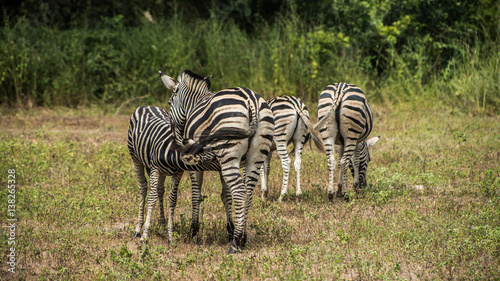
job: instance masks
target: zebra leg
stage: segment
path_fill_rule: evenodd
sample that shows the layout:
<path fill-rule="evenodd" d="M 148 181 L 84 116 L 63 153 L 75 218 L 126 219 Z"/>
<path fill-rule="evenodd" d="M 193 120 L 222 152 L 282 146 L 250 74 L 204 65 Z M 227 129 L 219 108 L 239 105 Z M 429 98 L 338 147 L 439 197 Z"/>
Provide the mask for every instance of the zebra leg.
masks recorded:
<path fill-rule="evenodd" d="M 268 179 L 270 171 L 270 162 L 272 154 L 271 152 L 270 152 L 265 159 L 265 160 L 261 169 L 261 189 L 262 191 L 261 196 L 263 201 L 267 200 L 268 192 Z"/>
<path fill-rule="evenodd" d="M 341 145 L 339 145 L 338 148 L 338 156 L 339 162 L 338 160 L 339 170 L 339 176 L 338 180 L 337 191 L 336 193 L 337 197 L 344 197 L 345 192 L 343 189 L 343 182 L 344 178 L 343 177 L 343 173 L 341 167 L 341 160 L 343 156 L 344 151 L 344 147 Z"/>
<path fill-rule="evenodd" d="M 327 192 L 329 201 L 332 203 L 335 195 L 334 184 L 334 174 L 336 163 L 335 161 L 334 146 L 333 138 L 327 137 L 329 138 L 323 138 L 327 159 L 327 164 L 329 172 L 329 180 Z"/>
<path fill-rule="evenodd" d="M 134 165 L 134 168 L 139 185 L 140 202 L 139 213 L 137 222 L 134 233 L 134 237 L 138 238 L 139 237 L 141 236 L 140 232 L 144 222 L 144 208 L 146 199 L 147 191 L 147 182 L 145 176 L 144 169 L 144 165 L 139 161 L 135 160 L 133 161 Z"/>
<path fill-rule="evenodd" d="M 355 150 L 352 158 L 353 174 L 353 186 L 355 190 L 359 189 L 360 188 L 359 175 L 359 168 L 360 158 L 359 160 L 360 149 L 356 148 L 356 150 Z"/>
<path fill-rule="evenodd" d="M 287 193 L 289 176 L 290 164 L 290 158 L 289 158 L 286 146 L 286 141 L 285 144 L 281 143 L 282 144 L 277 145 L 277 152 L 280 158 L 282 163 L 283 173 L 283 181 L 281 190 L 280 195 L 278 199 L 279 202 L 282 202 L 283 198 Z"/>
<path fill-rule="evenodd" d="M 296 196 L 301 196 L 302 194 L 301 186 L 300 182 L 301 164 L 301 155 L 302 157 L 304 143 L 301 141 L 296 141 L 294 144 L 295 152 L 295 156 L 294 167 L 296 174 L 296 187 L 297 185 L 296 192 Z"/>
<path fill-rule="evenodd" d="M 158 185 L 160 181 L 160 173 L 159 171 L 155 169 L 156 170 L 151 170 L 150 177 L 150 184 L 151 188 L 148 200 L 148 210 L 144 225 L 143 234 L 140 241 L 142 243 L 147 242 L 148 236 L 148 232 L 150 227 L 152 214 L 154 206 L 155 206 L 158 200 Z"/>
<path fill-rule="evenodd" d="M 236 221 L 234 231 L 233 238 L 230 245 L 229 253 L 235 253 L 240 250 L 244 228 L 244 218 L 247 199 L 247 193 L 245 184 L 244 184 L 239 170 L 239 166 L 241 157 L 237 157 L 235 158 L 228 155 L 226 157 L 222 157 L 218 162 L 222 163 L 221 173 L 225 182 L 230 186 L 232 200 L 234 201 L 235 213 L 235 217 Z"/>
<path fill-rule="evenodd" d="M 173 242 L 173 220 L 177 199 L 178 185 L 181 179 L 183 172 L 182 170 L 173 174 L 172 179 L 171 187 L 171 191 L 168 197 L 169 213 L 167 227 L 167 231 L 169 242 L 171 245 Z"/>
<path fill-rule="evenodd" d="M 247 197 L 245 209 L 245 214 L 243 222 L 243 229 L 242 246 L 245 246 L 247 242 L 247 235 L 246 226 L 248 218 L 248 214 L 252 203 L 253 191 L 258 181 L 259 176 L 259 172 L 266 159 L 271 153 L 270 149 L 272 144 L 273 143 L 264 136 L 273 134 L 272 126 L 271 128 L 263 126 L 259 130 L 260 134 L 257 134 L 252 140 L 246 155 L 246 162 L 244 182 L 246 187 Z"/>
<path fill-rule="evenodd" d="M 159 202 L 160 216 L 159 220 L 160 228 L 160 233 L 164 234 L 165 230 L 165 227 L 166 223 L 164 211 L 164 199 L 163 201 L 165 188 L 164 184 L 166 176 L 164 175 L 160 175 L 158 182 L 158 194 Z"/>
<path fill-rule="evenodd" d="M 234 233 L 234 224 L 232 218 L 232 208 L 231 210 L 232 203 L 231 192 L 228 186 L 224 180 L 222 174 L 219 172 L 220 177 L 221 181 L 221 199 L 225 207 L 226 212 L 227 220 L 226 228 L 231 237 L 231 239 Z"/>
<path fill-rule="evenodd" d="M 340 167 L 342 183 L 342 189 L 344 193 L 344 197 L 348 202 L 349 200 L 349 191 L 348 187 L 347 174 L 349 167 L 349 163 L 351 160 L 353 156 L 356 149 L 356 143 L 350 143 L 346 142 L 344 148 L 343 155 L 340 160 Z"/>
<path fill-rule="evenodd" d="M 203 181 L 203 171 L 190 171 L 189 174 L 191 179 L 192 189 L 192 214 L 191 233 L 191 237 L 194 237 L 198 233 L 199 229 L 199 215 L 201 199 L 201 188 Z"/>
<path fill-rule="evenodd" d="M 260 168 L 257 168 L 257 163 L 250 163 L 250 164 L 247 162 L 246 172 L 245 177 L 245 181 L 247 196 L 247 200 L 245 210 L 244 224 L 244 228 L 241 246 L 243 247 L 247 245 L 247 239 L 246 222 L 247 224 L 249 210 L 251 206 L 253 195 L 253 191 L 256 185 L 257 185 L 259 173 Z"/>

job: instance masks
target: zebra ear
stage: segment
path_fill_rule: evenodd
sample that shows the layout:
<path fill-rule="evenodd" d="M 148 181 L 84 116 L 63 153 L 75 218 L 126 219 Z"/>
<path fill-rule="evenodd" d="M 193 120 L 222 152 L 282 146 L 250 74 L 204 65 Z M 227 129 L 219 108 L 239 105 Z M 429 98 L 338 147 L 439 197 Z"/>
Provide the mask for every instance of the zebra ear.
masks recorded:
<path fill-rule="evenodd" d="M 164 74 L 163 72 L 159 71 L 159 74 L 161 79 L 167 88 L 173 91 L 174 92 L 176 92 L 178 87 L 178 82 L 172 78 Z"/>
<path fill-rule="evenodd" d="M 376 137 L 374 137 L 367 140 L 366 143 L 367 141 L 367 146 L 370 147 L 372 147 L 380 138 L 380 136 Z"/>

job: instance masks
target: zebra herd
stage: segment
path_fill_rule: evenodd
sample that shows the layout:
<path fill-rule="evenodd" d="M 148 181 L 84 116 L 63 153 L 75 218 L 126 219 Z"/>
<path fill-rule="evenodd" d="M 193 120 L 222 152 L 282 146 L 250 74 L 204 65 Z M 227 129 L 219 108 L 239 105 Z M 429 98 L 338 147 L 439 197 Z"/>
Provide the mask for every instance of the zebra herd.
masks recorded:
<path fill-rule="evenodd" d="M 189 70 L 183 70 L 176 79 L 159 72 L 161 80 L 173 93 L 169 101 L 170 111 L 155 106 L 143 106 L 136 109 L 130 119 L 127 145 L 133 162 L 141 196 L 138 220 L 135 228 L 134 237 L 141 237 L 141 242 L 147 241 L 153 209 L 159 199 L 160 223 L 164 228 L 166 222 L 169 241 L 173 243 L 173 219 L 177 198 L 178 184 L 184 171 L 189 171 L 192 187 L 192 211 L 191 236 L 195 236 L 199 229 L 199 212 L 203 171 L 218 171 L 221 179 L 221 199 L 225 207 L 227 219 L 227 231 L 232 237 L 228 253 L 236 253 L 247 243 L 246 226 L 254 188 L 261 177 L 262 199 L 267 198 L 267 179 L 272 151 L 276 150 L 281 159 L 283 170 L 283 182 L 279 202 L 287 193 L 290 160 L 286 146 L 293 142 L 295 153 L 294 167 L 297 175 L 297 196 L 301 196 L 300 181 L 301 157 L 304 145 L 311 138 L 319 150 L 326 151 L 329 171 L 328 199 L 334 200 L 333 173 L 335 168 L 334 145 L 338 145 L 340 172 L 337 196 L 347 196 L 347 166 L 352 171 L 355 189 L 366 185 L 366 171 L 370 156 L 368 148 L 376 142 L 379 137 L 366 140 L 372 129 L 372 113 L 362 91 L 354 85 L 339 83 L 327 86 L 320 96 L 318 110 L 318 122 L 315 127 L 310 123 L 308 110 L 303 102 L 292 96 L 276 97 L 266 101 L 252 90 L 240 87 L 211 92 L 211 77 L 203 77 Z M 172 177 L 171 190 L 168 197 L 169 209 L 168 222 L 165 221 L 163 204 L 164 182 L 167 175 Z M 144 208 L 146 204 L 147 184 L 145 172 L 150 176 L 150 190 L 147 212 L 144 219 Z M 234 223 L 232 216 L 232 205 L 234 205 Z M 243 169 L 243 178 L 239 170 Z"/>

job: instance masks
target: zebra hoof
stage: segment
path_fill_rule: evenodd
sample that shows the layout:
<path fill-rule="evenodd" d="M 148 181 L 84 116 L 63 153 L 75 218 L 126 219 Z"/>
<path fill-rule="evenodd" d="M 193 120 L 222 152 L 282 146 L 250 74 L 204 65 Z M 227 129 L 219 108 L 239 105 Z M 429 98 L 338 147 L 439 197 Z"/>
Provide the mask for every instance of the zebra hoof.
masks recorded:
<path fill-rule="evenodd" d="M 228 253 L 229 254 L 235 254 L 239 252 L 240 250 L 238 246 L 234 243 L 234 240 L 230 245 L 230 247 Z"/>
<path fill-rule="evenodd" d="M 199 223 L 192 223 L 191 226 L 191 238 L 195 237 L 196 235 L 199 231 Z"/>
<path fill-rule="evenodd" d="M 228 252 L 229 254 L 233 254 L 239 252 L 241 249 L 242 245 L 246 244 L 246 233 L 241 233 L 243 234 L 235 235 L 234 235 L 232 240 L 230 244 L 230 247 Z"/>
<path fill-rule="evenodd" d="M 190 165 L 195 165 L 199 164 L 199 160 L 198 162 L 193 155 L 187 154 L 189 155 L 183 155 L 181 158 L 185 164 Z"/>
<path fill-rule="evenodd" d="M 145 245 L 147 245 L 148 244 L 146 240 L 140 240 L 140 244 Z"/>
<path fill-rule="evenodd" d="M 140 232 L 134 232 L 133 237 L 136 238 L 140 238 L 141 236 Z"/>
<path fill-rule="evenodd" d="M 358 182 L 354 182 L 353 185 L 353 186 L 355 190 L 359 190 L 361 187 L 359 181 Z"/>
<path fill-rule="evenodd" d="M 334 199 L 334 194 L 330 194 L 329 192 L 328 197 L 329 202 L 333 203 Z"/>
<path fill-rule="evenodd" d="M 242 237 L 241 242 L 240 244 L 242 248 L 246 247 L 248 245 L 247 240 L 247 236 L 246 232 L 245 232 Z"/>
<path fill-rule="evenodd" d="M 262 192 L 261 197 L 262 201 L 265 201 L 263 202 L 267 201 L 268 196 L 268 192 L 267 191 L 263 191 L 265 192 Z"/>
<path fill-rule="evenodd" d="M 238 250 L 231 245 L 229 249 L 228 254 L 234 254 L 238 252 Z"/>

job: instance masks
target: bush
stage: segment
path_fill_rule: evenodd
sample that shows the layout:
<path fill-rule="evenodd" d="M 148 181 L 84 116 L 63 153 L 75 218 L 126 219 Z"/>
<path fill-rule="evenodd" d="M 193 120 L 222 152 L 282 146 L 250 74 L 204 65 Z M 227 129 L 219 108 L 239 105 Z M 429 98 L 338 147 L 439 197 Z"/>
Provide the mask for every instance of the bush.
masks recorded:
<path fill-rule="evenodd" d="M 162 5 L 153 1 L 112 8 L 92 1 L 76 4 L 64 3 L 51 12 L 44 2 L 21 5 L 5 12 L 3 25 L 0 29 L 0 102 L 22 106 L 85 106 L 93 104 L 115 108 L 139 97 L 146 98 L 142 103 L 164 104 L 169 96 L 156 75 L 159 69 L 173 76 L 186 67 L 203 75 L 213 75 L 213 90 L 236 86 L 250 87 L 266 98 L 284 94 L 299 96 L 307 102 L 316 103 L 320 92 L 326 85 L 341 81 L 355 84 L 363 88 L 371 101 L 386 103 L 410 102 L 449 105 L 465 111 L 483 110 L 497 112 L 500 106 L 498 95 L 499 61 L 499 8 L 492 0 L 456 2 L 452 1 L 339 1 L 311 3 L 304 1 L 275 1 L 269 3 L 275 10 L 267 10 L 261 1 L 239 1 L 237 5 L 215 2 L 209 5 L 192 1 Z M 29 16 L 29 9 L 39 7 L 35 16 Z M 142 12 L 151 9 L 152 16 L 145 17 Z M 75 8 L 84 11 L 75 16 Z M 187 7 L 194 7 L 189 15 Z"/>

